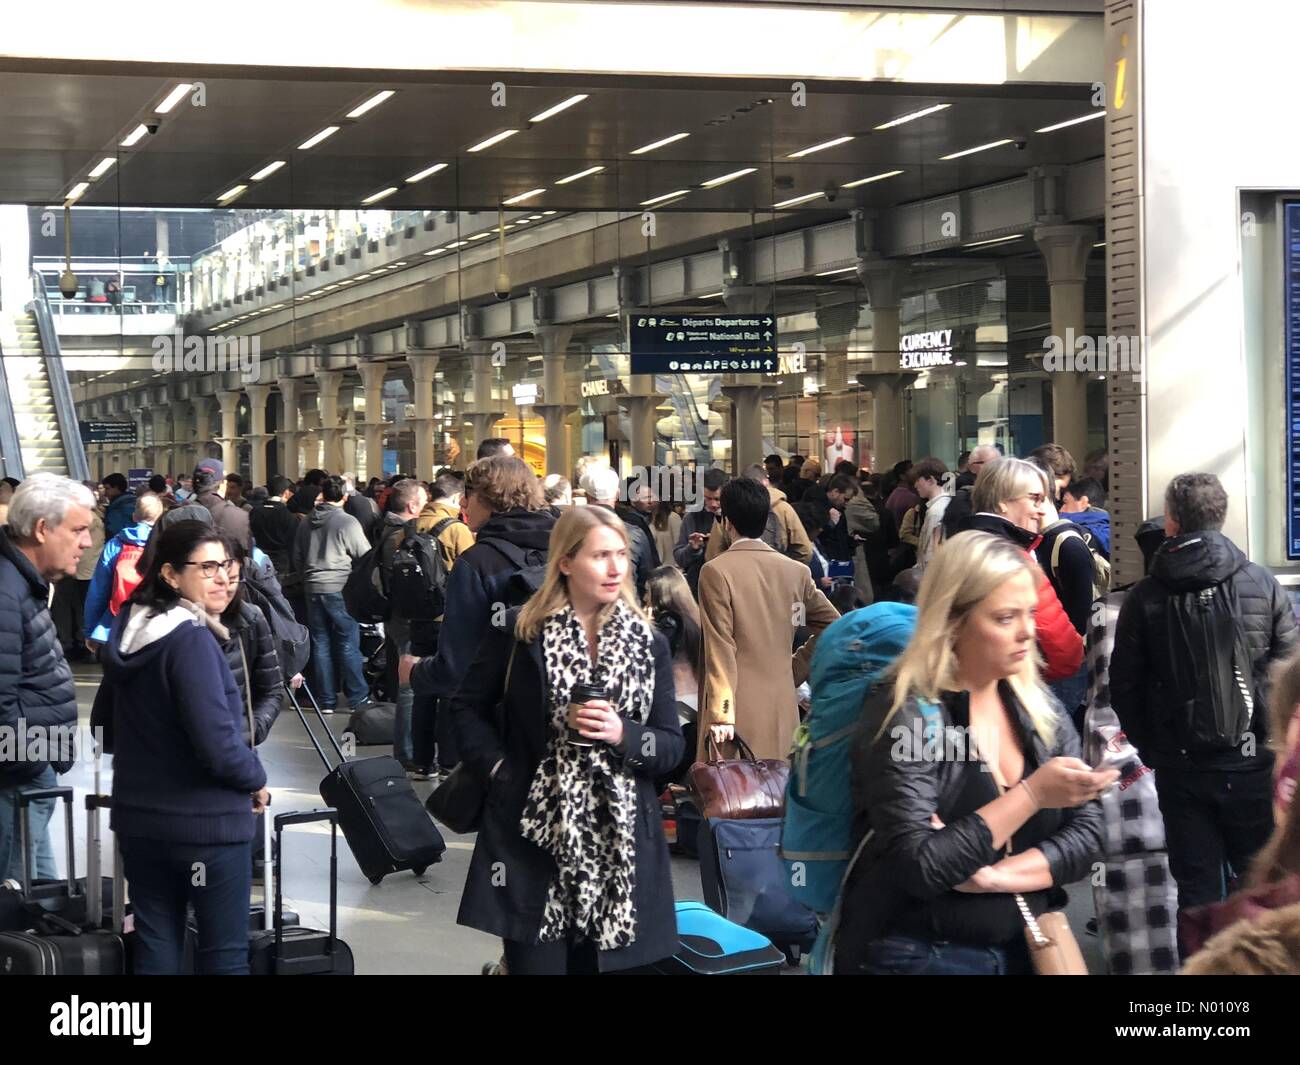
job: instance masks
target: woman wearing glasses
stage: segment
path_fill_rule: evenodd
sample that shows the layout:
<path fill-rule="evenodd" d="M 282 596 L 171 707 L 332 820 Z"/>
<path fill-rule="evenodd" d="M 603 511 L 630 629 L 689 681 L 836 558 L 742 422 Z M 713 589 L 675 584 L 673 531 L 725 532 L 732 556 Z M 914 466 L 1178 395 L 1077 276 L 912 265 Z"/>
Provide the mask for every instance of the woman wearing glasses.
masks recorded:
<path fill-rule="evenodd" d="M 104 680 L 96 696 L 90 724 L 103 734 L 105 749 L 115 756 L 111 826 L 118 836 L 132 900 L 137 941 L 134 953 L 135 973 L 171 975 L 180 971 L 187 903 L 193 906 L 198 929 L 197 965 L 199 974 L 248 974 L 247 938 L 254 818 L 267 804 L 266 774 L 245 736 L 247 710 L 221 646 L 230 635 L 217 619 L 226 608 L 234 561 L 221 534 L 202 522 L 181 521 L 156 536 L 142 581 L 115 622 L 103 651 Z"/>
<path fill-rule="evenodd" d="M 981 468 L 972 491 L 972 514 L 961 520 L 960 529 L 988 532 L 1013 542 L 1030 556 L 1039 542 L 1045 504 L 1051 487 L 1045 473 L 1035 464 L 1013 457 L 1004 457 L 987 462 Z M 1048 682 L 1074 676 L 1082 661 L 1083 651 L 1082 638 L 1071 622 L 1048 578 L 1039 571 L 1035 622 L 1037 642 L 1044 664 L 1043 675 Z"/>

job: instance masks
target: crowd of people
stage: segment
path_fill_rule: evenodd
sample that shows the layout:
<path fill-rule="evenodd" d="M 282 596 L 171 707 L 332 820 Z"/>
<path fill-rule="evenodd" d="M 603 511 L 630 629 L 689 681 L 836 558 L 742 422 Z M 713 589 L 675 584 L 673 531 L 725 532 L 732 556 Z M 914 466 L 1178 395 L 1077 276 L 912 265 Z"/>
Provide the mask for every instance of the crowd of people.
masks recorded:
<path fill-rule="evenodd" d="M 1061 910 L 1067 886 L 1085 877 L 1103 855 L 1103 803 L 1119 772 L 1084 760 L 1090 707 L 1102 698 L 1155 776 L 1180 912 L 1220 901 L 1232 890 L 1300 874 L 1300 821 L 1291 810 L 1300 741 L 1300 637 L 1287 593 L 1222 533 L 1229 499 L 1213 474 L 1183 473 L 1168 484 L 1164 512 L 1137 533 L 1148 575 L 1128 589 L 1113 588 L 1104 455 L 1083 464 L 1053 443 L 1016 458 L 982 444 L 952 469 L 932 456 L 878 473 L 777 454 L 734 475 L 707 469 L 695 500 L 660 500 L 641 477 L 623 478 L 598 455 L 581 459 L 573 476 L 538 477 L 504 439 L 486 440 L 468 470 L 441 469 L 428 481 L 399 475 L 361 485 L 320 468 L 253 487 L 212 458 L 183 478 L 154 477 L 138 492 L 117 472 L 87 486 L 44 473 L 0 490 L 0 727 L 71 728 L 78 718 L 71 662 L 98 661 L 103 673 L 91 717 L 114 761 L 112 816 L 133 898 L 137 972 L 178 972 L 188 906 L 198 922 L 200 972 L 244 973 L 256 819 L 268 800 L 258 748 L 277 721 L 286 686 L 310 685 L 324 713 L 395 703 L 393 754 L 415 781 L 467 774 L 487 797 L 458 919 L 502 939 L 509 973 L 602 972 L 647 964 L 676 949 L 671 876 L 658 795 L 697 761 L 744 756 L 782 761 L 819 690 L 807 682 L 820 636 L 844 615 L 881 601 L 915 604 L 915 634 L 864 703 L 848 788 L 861 855 L 844 885 L 836 969 L 871 973 L 1009 973 L 1030 971 L 1022 918 Z M 0 878 L 20 876 L 17 792 L 55 784 L 67 761 L 0 757 Z M 899 756 L 888 735 L 937 720 L 980 737 L 988 755 L 947 762 Z M 35 876 L 55 878 L 47 802 L 33 804 L 30 840 Z M 1096 631 L 1098 603 L 1120 604 L 1113 632 Z M 208 869 L 202 887 L 189 882 L 194 861 Z"/>

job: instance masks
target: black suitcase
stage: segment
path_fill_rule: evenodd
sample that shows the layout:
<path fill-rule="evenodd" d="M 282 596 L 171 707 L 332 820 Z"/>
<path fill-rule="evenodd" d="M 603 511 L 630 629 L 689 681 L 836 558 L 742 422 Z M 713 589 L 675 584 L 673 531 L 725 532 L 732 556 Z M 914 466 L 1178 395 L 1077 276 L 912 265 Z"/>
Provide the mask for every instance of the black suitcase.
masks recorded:
<path fill-rule="evenodd" d="M 31 929 L 0 932 L 0 975 L 125 975 L 126 953 L 122 935 L 102 927 L 102 894 L 96 890 L 82 896 L 83 916 L 80 924 L 38 905 L 33 907 Z M 64 912 L 74 912 L 77 904 L 72 806 L 73 789 L 68 786 L 19 792 L 18 801 L 20 817 L 20 842 L 23 858 L 23 896 L 31 900 L 34 888 L 31 877 L 29 807 L 34 800 L 59 799 L 65 804 L 67 878 L 59 886 L 66 891 L 68 905 Z M 100 880 L 98 866 L 98 834 L 93 823 L 89 842 L 93 849 L 88 883 L 95 884 Z M 115 861 L 114 916 L 121 914 L 120 861 Z M 92 796 L 87 798 L 87 810 L 96 811 Z"/>
<path fill-rule="evenodd" d="M 394 758 L 386 756 L 347 761 L 306 684 L 300 689 L 305 692 L 340 762 L 334 766 L 314 734 L 293 688 L 286 686 L 291 703 L 328 771 L 319 788 L 323 801 L 338 810 L 338 821 L 347 842 L 364 875 L 375 885 L 390 873 L 408 870 L 422 876 L 428 866 L 440 861 L 447 845 L 414 791 L 404 769 Z"/>
<path fill-rule="evenodd" d="M 354 960 L 350 947 L 337 936 L 337 833 L 339 814 L 335 808 L 276 815 L 274 821 L 277 860 L 273 863 L 274 889 L 274 904 L 270 913 L 262 912 L 266 918 L 263 928 L 250 934 L 250 974 L 255 975 L 354 975 Z M 288 925 L 283 907 L 282 876 L 283 830 L 286 825 L 317 822 L 328 820 L 331 827 L 329 931 Z"/>

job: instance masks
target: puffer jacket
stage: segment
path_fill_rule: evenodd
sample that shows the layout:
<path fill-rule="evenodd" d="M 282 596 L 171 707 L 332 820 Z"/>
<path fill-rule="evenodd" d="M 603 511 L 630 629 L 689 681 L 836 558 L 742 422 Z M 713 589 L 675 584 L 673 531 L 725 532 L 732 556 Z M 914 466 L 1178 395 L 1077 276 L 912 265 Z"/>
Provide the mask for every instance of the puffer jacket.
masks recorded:
<path fill-rule="evenodd" d="M 904 906 L 921 906 L 950 892 L 984 866 L 996 864 L 1006 855 L 993 846 L 991 829 L 977 812 L 953 817 L 973 774 L 988 773 L 982 760 L 970 757 L 899 757 L 897 735 L 924 737 L 927 721 L 915 697 L 908 699 L 890 721 L 884 736 L 876 740 L 893 699 L 892 684 L 876 685 L 867 699 L 852 759 L 855 848 L 870 830 L 873 834 L 845 889 L 839 950 L 857 957 L 868 942 L 889 932 L 891 919 Z M 1026 893 L 1035 912 L 1064 906 L 1064 887 L 1086 876 L 1102 853 L 1104 815 L 1100 801 L 1073 808 L 1040 811 L 1037 817 L 1047 817 L 1047 835 L 1037 846 L 1049 863 L 1053 887 L 1044 893 Z M 1081 740 L 1058 702 L 1047 694 L 1056 718 L 1052 742 L 1041 738 L 1010 684 L 1003 681 L 998 689 L 1034 762 L 1040 767 L 1055 756 L 1081 757 Z M 969 724 L 969 692 L 944 692 L 939 706 L 944 728 Z M 931 827 L 930 817 L 936 813 L 944 825 L 940 831 Z"/>
<path fill-rule="evenodd" d="M 35 743 L 43 734 L 47 753 L 58 741 L 59 748 L 65 748 L 64 738 L 72 740 L 78 721 L 75 681 L 62 649 L 49 608 L 49 586 L 26 557 L 10 539 L 7 528 L 0 531 L 0 728 L 16 740 L 0 762 L 0 788 L 23 784 L 39 776 L 50 762 L 25 757 L 27 752 L 39 749 Z M 65 773 L 72 767 L 71 759 L 52 762 L 57 772 Z M 23 751 L 24 760 L 13 760 L 18 750 Z M 25 731 L 40 728 L 40 733 Z"/>
<path fill-rule="evenodd" d="M 1272 663 L 1288 654 L 1300 639 L 1288 596 L 1270 572 L 1251 561 L 1221 532 L 1206 531 L 1181 535 L 1165 541 L 1155 553 L 1149 575 L 1132 588 L 1121 608 L 1109 670 L 1111 703 L 1131 741 L 1152 768 L 1249 770 L 1268 766 L 1273 759 L 1268 749 L 1268 717 L 1269 669 Z M 1175 722 L 1186 712 L 1178 694 L 1190 666 L 1177 659 L 1169 623 L 1171 599 L 1184 593 L 1213 587 L 1229 581 L 1240 609 L 1240 623 L 1253 660 L 1254 713 L 1249 729 L 1255 738 L 1255 755 L 1246 756 L 1237 748 L 1205 750 L 1187 749 L 1180 739 L 1183 730 Z"/>
<path fill-rule="evenodd" d="M 1047 575 L 1042 573 L 1037 587 L 1038 601 L 1035 621 L 1037 645 L 1044 662 L 1044 678 L 1049 682 L 1072 677 L 1082 664 L 1084 648 L 1082 637 L 1065 611 Z M 1022 529 L 999 515 L 978 512 L 962 519 L 960 531 L 984 531 L 1008 539 L 1019 546 L 1033 561 L 1033 552 L 1041 538 Z"/>
<path fill-rule="evenodd" d="M 614 508 L 616 513 L 623 521 L 627 529 L 632 556 L 630 562 L 637 591 L 638 601 L 644 599 L 646 584 L 650 575 L 661 563 L 652 530 L 647 518 L 633 507 L 625 505 L 619 505 Z"/>
<path fill-rule="evenodd" d="M 266 738 L 279 715 L 283 701 L 281 672 L 270 626 L 260 609 L 248 603 L 242 603 L 234 616 L 225 616 L 222 620 L 230 637 L 221 643 L 223 653 L 233 675 L 244 707 L 244 737 L 248 740 L 248 704 L 251 693 L 253 724 L 253 745 L 260 745 Z M 244 671 L 246 660 L 251 678 Z"/>

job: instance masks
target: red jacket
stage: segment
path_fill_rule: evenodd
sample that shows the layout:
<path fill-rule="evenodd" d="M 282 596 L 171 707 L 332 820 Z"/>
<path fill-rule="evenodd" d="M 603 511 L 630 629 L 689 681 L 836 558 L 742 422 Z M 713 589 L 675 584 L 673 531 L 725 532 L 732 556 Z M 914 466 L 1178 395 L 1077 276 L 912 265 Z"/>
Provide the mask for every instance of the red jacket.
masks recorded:
<path fill-rule="evenodd" d="M 1084 651 L 1083 639 L 1071 622 L 1046 574 L 1042 574 L 1037 590 L 1036 639 L 1044 664 L 1043 673 L 1046 681 L 1051 682 L 1074 676 L 1082 664 Z M 980 513 L 963 518 L 961 529 L 988 532 L 1012 540 L 1037 564 L 1033 551 L 1041 537 L 1026 532 L 1000 516 Z"/>

